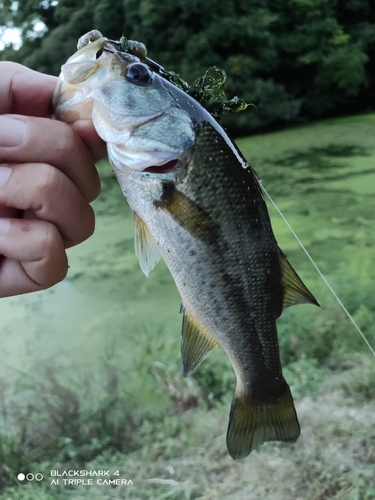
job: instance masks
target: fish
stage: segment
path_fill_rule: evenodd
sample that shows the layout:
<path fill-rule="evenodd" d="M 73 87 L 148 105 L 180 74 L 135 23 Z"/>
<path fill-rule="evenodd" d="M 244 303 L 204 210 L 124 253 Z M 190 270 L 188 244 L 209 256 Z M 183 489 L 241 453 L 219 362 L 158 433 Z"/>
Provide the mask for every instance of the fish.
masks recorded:
<path fill-rule="evenodd" d="M 237 379 L 230 411 L 226 441 L 228 452 L 233 459 L 242 459 L 266 441 L 296 442 L 300 434 L 300 427 L 289 385 L 283 376 L 279 350 L 276 321 L 286 307 L 302 303 L 319 304 L 292 267 L 279 247 L 275 238 L 258 176 L 222 127 L 203 106 L 144 60 L 144 51 L 125 52 L 98 31 L 92 31 L 80 39 L 77 52 L 63 64 L 53 100 L 55 117 L 68 123 L 81 118 L 91 120 L 100 137 L 107 143 L 108 157 L 118 181 L 135 217 L 135 250 L 142 270 L 147 277 L 161 257 L 167 263 L 181 297 L 182 326 L 181 343 L 182 371 L 184 377 L 188 377 L 217 346 L 221 346 L 231 362 Z"/>

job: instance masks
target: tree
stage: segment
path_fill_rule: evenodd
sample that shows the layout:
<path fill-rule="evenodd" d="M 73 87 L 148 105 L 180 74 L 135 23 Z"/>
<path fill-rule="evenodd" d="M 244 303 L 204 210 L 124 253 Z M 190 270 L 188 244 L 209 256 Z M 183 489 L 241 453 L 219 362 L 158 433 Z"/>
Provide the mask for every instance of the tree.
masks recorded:
<path fill-rule="evenodd" d="M 278 17 L 275 27 L 275 33 L 279 49 L 280 63 L 276 78 L 286 89 L 289 95 L 293 95 L 302 99 L 301 114 L 310 117 L 324 116 L 335 110 L 349 108 L 354 102 L 366 84 L 366 77 L 365 66 L 368 60 L 361 41 L 347 33 L 337 18 L 337 3 L 332 0 L 292 0 L 288 2 L 280 0 L 273 4 Z"/>
<path fill-rule="evenodd" d="M 332 0 L 188 0 L 100 0 L 22 0 L 15 11 L 12 0 L 3 0 L 3 9 L 0 13 L 0 25 L 12 25 L 21 29 L 24 44 L 18 52 L 8 47 L 0 57 L 21 62 L 37 70 L 58 74 L 61 64 L 74 52 L 78 37 L 92 29 L 99 29 L 107 37 L 118 39 L 123 33 L 129 38 L 141 41 L 148 47 L 151 58 L 157 61 L 167 69 L 177 72 L 191 83 L 209 67 L 215 65 L 225 70 L 229 74 L 226 87 L 229 97 L 236 95 L 257 106 L 235 116 L 227 116 L 226 125 L 237 134 L 245 134 L 252 130 L 346 112 L 362 111 L 375 108 L 375 6 L 371 0 L 349 0 L 345 2 Z M 36 35 L 33 29 L 39 21 L 47 28 Z"/>

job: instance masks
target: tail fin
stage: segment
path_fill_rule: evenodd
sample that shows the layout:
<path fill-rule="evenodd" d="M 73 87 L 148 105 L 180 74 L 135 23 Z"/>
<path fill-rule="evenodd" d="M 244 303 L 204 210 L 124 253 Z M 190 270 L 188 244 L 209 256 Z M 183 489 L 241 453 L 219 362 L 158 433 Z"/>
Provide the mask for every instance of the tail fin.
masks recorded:
<path fill-rule="evenodd" d="M 300 428 L 295 410 L 292 396 L 288 385 L 286 385 L 286 391 L 275 403 L 269 402 L 261 402 L 248 398 L 245 394 L 237 395 L 237 390 L 234 397 L 230 413 L 227 435 L 227 445 L 228 451 L 233 459 L 238 459 L 246 457 L 249 453 L 260 445 L 267 441 L 276 441 L 295 442 L 298 438 L 300 434 Z"/>

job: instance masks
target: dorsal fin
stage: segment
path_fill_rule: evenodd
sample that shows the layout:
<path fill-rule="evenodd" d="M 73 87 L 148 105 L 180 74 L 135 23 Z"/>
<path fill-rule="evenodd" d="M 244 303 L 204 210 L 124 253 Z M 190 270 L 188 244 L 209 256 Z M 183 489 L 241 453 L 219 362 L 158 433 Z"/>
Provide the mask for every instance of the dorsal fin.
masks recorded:
<path fill-rule="evenodd" d="M 146 277 L 152 271 L 160 259 L 160 251 L 159 246 L 146 225 L 143 220 L 139 217 L 137 213 L 134 213 L 135 219 L 135 252 L 138 258 L 140 266 Z"/>
<path fill-rule="evenodd" d="M 190 312 L 185 310 L 183 306 L 181 306 L 181 310 L 183 317 L 181 347 L 182 364 L 183 376 L 186 377 L 191 374 L 218 344 L 206 331 L 204 331 Z"/>
<path fill-rule="evenodd" d="M 284 290 L 283 305 L 283 309 L 297 304 L 310 303 L 319 306 L 319 304 L 315 298 L 307 288 L 297 274 L 281 250 L 279 248 L 279 259 L 281 268 L 282 280 Z"/>

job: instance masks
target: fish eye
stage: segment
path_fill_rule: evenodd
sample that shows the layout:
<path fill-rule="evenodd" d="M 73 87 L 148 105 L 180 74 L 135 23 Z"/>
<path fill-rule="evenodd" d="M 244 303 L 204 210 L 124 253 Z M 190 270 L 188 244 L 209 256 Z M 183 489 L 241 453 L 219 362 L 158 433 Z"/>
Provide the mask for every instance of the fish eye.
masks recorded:
<path fill-rule="evenodd" d="M 136 84 L 141 84 L 152 83 L 151 72 L 148 67 L 144 64 L 140 63 L 133 63 L 128 66 L 125 73 L 125 78 L 129 81 Z"/>

